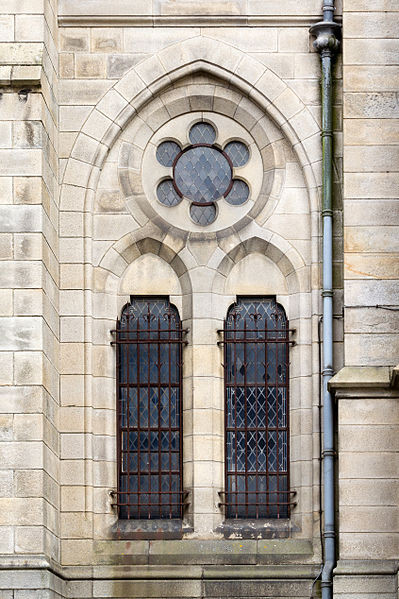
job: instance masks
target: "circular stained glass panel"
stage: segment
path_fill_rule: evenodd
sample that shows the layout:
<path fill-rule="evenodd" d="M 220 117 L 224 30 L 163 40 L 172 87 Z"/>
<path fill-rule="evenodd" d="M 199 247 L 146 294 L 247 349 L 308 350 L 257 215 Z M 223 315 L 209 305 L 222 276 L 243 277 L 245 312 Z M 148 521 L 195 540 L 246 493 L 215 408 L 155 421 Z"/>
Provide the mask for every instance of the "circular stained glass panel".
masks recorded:
<path fill-rule="evenodd" d="M 224 151 L 230 159 L 234 167 L 242 167 L 248 162 L 249 158 L 249 150 L 247 146 L 243 143 L 238 141 L 234 141 L 229 143 L 225 146 Z"/>
<path fill-rule="evenodd" d="M 215 148 L 203 147 L 195 147 L 186 151 L 181 155 L 176 163 L 174 170 L 174 178 L 176 186 L 182 195 L 192 201 L 202 203 L 210 202 L 218 199 L 224 195 L 228 189 L 230 185 L 232 177 L 232 171 L 229 163 L 226 157 L 220 151 Z"/>
<path fill-rule="evenodd" d="M 168 179 L 163 181 L 158 185 L 157 190 L 157 195 L 158 199 L 162 204 L 166 206 L 171 207 L 175 206 L 180 203 L 181 199 L 182 199 L 176 191 L 173 184 L 172 179 Z"/>
<path fill-rule="evenodd" d="M 237 206 L 243 204 L 248 199 L 249 195 L 249 187 L 245 182 L 241 180 L 235 179 L 233 182 L 232 188 L 225 198 L 229 204 Z"/>
<path fill-rule="evenodd" d="M 189 134 L 189 138 L 192 144 L 207 144 L 212 145 L 216 138 L 216 132 L 213 126 L 207 123 L 201 122 L 195 124 L 190 130 Z"/>
<path fill-rule="evenodd" d="M 166 167 L 172 167 L 175 160 L 181 150 L 180 146 L 176 143 L 172 141 L 165 141 L 159 145 L 157 149 L 156 154 L 157 159 L 160 164 Z"/>

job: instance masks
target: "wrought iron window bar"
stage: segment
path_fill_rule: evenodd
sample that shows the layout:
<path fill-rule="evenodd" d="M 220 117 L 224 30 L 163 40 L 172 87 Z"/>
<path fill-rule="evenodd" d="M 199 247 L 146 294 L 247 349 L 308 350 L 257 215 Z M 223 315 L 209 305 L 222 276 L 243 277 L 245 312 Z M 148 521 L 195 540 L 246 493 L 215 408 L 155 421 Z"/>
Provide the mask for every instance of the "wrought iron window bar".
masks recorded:
<path fill-rule="evenodd" d="M 220 492 L 221 501 L 218 506 L 223 508 L 227 518 L 289 518 L 291 510 L 297 504 L 293 499 L 297 492 L 289 489 L 289 424 L 288 419 L 289 361 L 288 348 L 296 342 L 289 337 L 297 331 L 290 329 L 283 308 L 270 298 L 241 298 L 229 311 L 222 330 L 217 331 L 224 337 L 217 343 L 223 346 L 224 357 L 225 407 L 225 490 Z"/>
<path fill-rule="evenodd" d="M 111 493 L 116 500 L 112 505 L 117 508 L 120 519 L 181 519 L 187 506 L 188 492 L 182 489 L 182 348 L 187 343 L 183 338 L 188 329 L 183 329 L 176 309 L 164 298 L 132 298 L 131 303 L 126 305 L 112 332 L 114 339 L 110 344 L 116 347 L 117 367 L 117 429 L 118 489 Z"/>

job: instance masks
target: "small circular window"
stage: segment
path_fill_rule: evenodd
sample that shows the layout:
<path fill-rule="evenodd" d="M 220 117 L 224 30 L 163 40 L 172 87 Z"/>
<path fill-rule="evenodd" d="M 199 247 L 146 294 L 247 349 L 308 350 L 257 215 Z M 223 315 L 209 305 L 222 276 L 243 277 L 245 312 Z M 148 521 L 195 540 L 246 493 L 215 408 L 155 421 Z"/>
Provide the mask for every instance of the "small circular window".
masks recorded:
<path fill-rule="evenodd" d="M 191 144 L 183 149 L 179 144 L 171 140 L 164 141 L 157 146 L 156 153 L 157 160 L 161 165 L 172 169 L 171 176 L 160 182 L 157 188 L 157 197 L 160 203 L 165 206 L 172 207 L 176 206 L 184 199 L 191 202 L 189 213 L 192 220 L 197 225 L 206 226 L 212 224 L 217 219 L 217 212 L 216 203 L 222 198 L 232 206 L 240 206 L 248 200 L 250 193 L 247 183 L 236 176 L 235 169 L 245 166 L 251 157 L 247 145 L 237 140 L 230 141 L 222 149 L 215 145 L 217 134 L 215 129 L 211 124 L 200 121 L 196 123 L 189 129 L 188 136 Z"/>

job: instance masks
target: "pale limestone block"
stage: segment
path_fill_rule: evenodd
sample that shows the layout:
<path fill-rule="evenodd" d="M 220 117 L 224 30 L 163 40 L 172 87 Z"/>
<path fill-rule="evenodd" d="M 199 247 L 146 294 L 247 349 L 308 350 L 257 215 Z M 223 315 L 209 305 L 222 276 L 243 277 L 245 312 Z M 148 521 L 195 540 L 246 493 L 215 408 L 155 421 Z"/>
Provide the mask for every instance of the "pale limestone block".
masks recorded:
<path fill-rule="evenodd" d="M 256 28 L 238 27 L 216 28 L 203 28 L 201 32 L 203 35 L 234 46 L 245 52 L 277 52 L 277 34 L 278 30 L 274 28 L 266 28 L 258 27 Z M 251 83 L 255 82 L 250 78 Z"/>
<path fill-rule="evenodd" d="M 115 240 L 121 236 L 137 229 L 138 225 L 131 216 L 127 215 L 111 214 L 106 215 L 98 214 L 94 216 L 94 225 L 93 235 L 96 240 Z"/>
<path fill-rule="evenodd" d="M 200 34 L 200 28 L 177 28 L 124 28 L 125 52 L 144 54 L 153 54 L 164 48 Z"/>
<path fill-rule="evenodd" d="M 62 538 L 78 539 L 81 538 L 90 538 L 92 535 L 92 520 L 88 515 L 79 513 L 65 513 L 60 515 L 60 533 Z"/>
<path fill-rule="evenodd" d="M 61 317 L 60 322 L 60 340 L 62 343 L 75 342 L 84 342 L 84 321 L 83 317 Z"/>
<path fill-rule="evenodd" d="M 288 120 L 289 122 L 294 129 L 299 138 L 303 140 L 319 132 L 319 128 L 316 122 L 310 113 L 305 109 Z"/>
<path fill-rule="evenodd" d="M 297 28 L 293 27 L 293 28 L 278 29 L 278 52 L 297 53 L 306 53 L 310 52 L 309 35 L 307 28 Z"/>
<path fill-rule="evenodd" d="M 64 183 L 71 185 L 74 185 L 84 187 L 87 185 L 91 171 L 91 165 L 76 159 L 72 158 L 68 161 L 64 176 Z"/>
<path fill-rule="evenodd" d="M 43 41 L 44 31 L 44 19 L 42 15 L 37 15 L 28 14 L 24 15 L 15 15 L 15 40 L 25 42 L 38 42 Z"/>
<path fill-rule="evenodd" d="M 86 121 L 82 129 L 82 133 L 84 133 L 99 141 L 101 141 L 107 132 L 112 126 L 112 121 L 98 110 L 94 110 Z"/>
<path fill-rule="evenodd" d="M 13 177 L 0 177 L 0 204 L 13 204 L 13 194 L 12 190 L 13 186 Z"/>
<path fill-rule="evenodd" d="M 375 425 L 371 426 L 363 425 L 345 425 L 341 424 L 339 432 L 340 444 L 343 452 L 350 452 L 354 454 L 357 452 L 396 452 L 399 441 L 397 431 L 398 427 L 394 425 Z M 389 465 L 386 466 L 389 470 Z"/>
<path fill-rule="evenodd" d="M 75 70 L 75 57 L 73 53 L 60 53 L 59 56 L 59 70 L 61 78 L 70 79 L 74 78 Z"/>
<path fill-rule="evenodd" d="M 91 107 L 87 106 L 59 106 L 59 125 L 61 131 L 79 131 L 83 124 L 86 120 L 91 111 Z"/>
<path fill-rule="evenodd" d="M 112 461 L 115 459 L 116 447 L 116 441 L 114 436 L 94 435 L 93 438 L 93 459 L 97 461 Z"/>
<path fill-rule="evenodd" d="M 28 316 L 26 315 L 39 316 L 43 314 L 43 291 L 40 289 L 16 289 L 14 292 L 14 314 L 21 316 Z"/>
<path fill-rule="evenodd" d="M 59 261 L 63 263 L 78 263 L 84 261 L 84 242 L 83 238 L 69 237 L 65 238 L 59 238 Z"/>
<path fill-rule="evenodd" d="M 15 177 L 13 181 L 14 199 L 14 204 L 40 204 L 42 200 L 42 180 L 38 177 Z"/>
<path fill-rule="evenodd" d="M 3 403 L 0 403 L 0 413 L 7 413 L 11 412 L 16 413 L 33 413 L 42 411 L 43 391 L 41 387 L 31 387 L 27 386 L 17 387 L 0 387 L 0 398 Z"/>
<path fill-rule="evenodd" d="M 390 365 L 395 366 L 396 362 L 395 355 L 399 348 L 398 336 L 395 334 L 351 334 L 347 333 L 345 337 L 345 347 L 346 363 L 350 365 L 359 366 L 381 366 Z M 387 301 L 392 305 L 392 301 Z"/>
<path fill-rule="evenodd" d="M 140 63 L 134 68 L 137 74 L 142 80 L 146 85 L 150 85 L 157 79 L 166 76 L 166 70 L 157 56 L 151 56 L 151 57 Z"/>
<path fill-rule="evenodd" d="M 347 146 L 359 144 L 364 145 L 370 145 L 390 144 L 395 143 L 399 136 L 399 119 L 345 119 L 344 124 L 344 136 Z M 356 71 L 360 68 L 356 66 Z"/>
<path fill-rule="evenodd" d="M 34 553 L 43 552 L 44 546 L 43 526 L 17 526 L 15 530 L 15 549 L 16 553 Z"/>
<path fill-rule="evenodd" d="M 61 460 L 60 465 L 60 485 L 84 485 L 85 479 L 85 465 L 83 461 L 77 460 Z"/>
<path fill-rule="evenodd" d="M 246 15 L 246 6 L 244 0 L 202 0 L 201 6 L 194 0 L 181 0 L 178 4 L 173 0 L 157 0 L 154 4 L 153 11 L 154 15 L 179 15 L 183 14 L 188 15 L 213 15 L 218 16 L 229 15 Z"/>
<path fill-rule="evenodd" d="M 276 74 L 269 70 L 268 69 L 256 83 L 256 90 L 260 92 L 272 103 L 285 89 L 286 85 Z"/>
<path fill-rule="evenodd" d="M 286 88 L 274 101 L 274 105 L 284 114 L 287 119 L 291 118 L 293 116 L 299 112 L 305 107 L 301 99 L 290 89 Z"/>
<path fill-rule="evenodd" d="M 13 415 L 6 415 L 4 414 L 0 416 L 0 441 L 13 441 Z"/>
<path fill-rule="evenodd" d="M 60 208 L 64 210 L 70 210 L 83 211 L 85 206 L 86 193 L 86 189 L 78 186 L 63 185 L 61 195 L 61 203 Z"/>
<path fill-rule="evenodd" d="M 397 498 L 399 494 L 399 480 L 394 480 L 372 479 L 352 480 L 339 480 L 340 505 L 345 506 L 361 506 L 365 505 L 374 506 L 395 506 L 397 502 Z"/>
<path fill-rule="evenodd" d="M 42 152 L 37 149 L 0 149 L 0 175 L 29 176 L 40 175 L 42 170 L 41 160 Z"/>
<path fill-rule="evenodd" d="M 60 227 L 60 235 L 70 237 L 81 237 L 83 234 L 83 214 L 79 212 L 61 212 L 59 217 Z"/>
<path fill-rule="evenodd" d="M 399 116 L 399 105 L 397 101 L 395 92 L 352 93 L 349 92 L 345 94 L 344 115 L 347 118 L 392 118 L 397 119 Z"/>
<path fill-rule="evenodd" d="M 377 597 L 387 593 L 395 593 L 395 581 L 392 575 L 385 576 L 381 575 L 376 576 L 367 574 L 362 576 L 344 576 L 340 575 L 335 577 L 334 582 L 334 592 L 339 593 L 340 594 L 336 596 L 344 596 L 349 593 L 363 593 L 367 595 L 373 594 Z"/>
<path fill-rule="evenodd" d="M 107 55 L 107 77 L 111 79 L 120 79 L 134 66 L 143 60 L 148 57 L 148 54 L 122 54 L 117 54 Z"/>
<path fill-rule="evenodd" d="M 33 385 L 42 383 L 43 354 L 40 352 L 30 352 L 26 351 L 16 353 L 14 359 L 15 377 L 15 383 L 18 385 Z"/>
<path fill-rule="evenodd" d="M 318 0 L 303 0 L 300 6 L 296 0 L 285 0 L 283 11 L 284 15 L 291 15 L 295 16 L 310 15 L 320 16 L 320 6 Z M 247 10 L 249 15 L 272 15 L 281 14 L 279 8 L 276 9 L 276 5 L 274 0 L 248 0 Z"/>
<path fill-rule="evenodd" d="M 58 98 L 60 105 L 79 105 L 77 106 L 87 105 L 94 106 L 106 92 L 113 85 L 113 81 L 107 80 L 86 80 L 83 86 L 81 81 L 75 80 L 60 80 L 58 86 L 59 96 Z"/>
<path fill-rule="evenodd" d="M 13 313 L 13 293 L 12 289 L 0 289 L 0 316 L 11 316 Z"/>
<path fill-rule="evenodd" d="M 59 296 L 59 306 L 58 314 L 61 315 L 69 315 L 67 316 L 83 314 L 84 298 L 84 291 L 60 291 Z"/>
<path fill-rule="evenodd" d="M 320 56 L 316 53 L 300 54 L 295 54 L 295 73 L 294 75 L 295 79 L 303 79 L 314 80 L 320 77 Z M 337 86 L 338 89 L 338 83 Z"/>
<path fill-rule="evenodd" d="M 100 346 L 93 346 L 92 353 L 92 372 L 93 376 L 97 376 L 114 377 L 114 352 L 110 346 L 98 345 Z"/>
<path fill-rule="evenodd" d="M 86 434 L 70 433 L 62 433 L 60 436 L 60 443 L 61 459 L 82 459 L 86 457 L 85 442 Z"/>
<path fill-rule="evenodd" d="M 3 61 L 9 64 L 16 65 L 29 65 L 40 64 L 42 59 L 43 47 L 43 43 L 28 42 L 22 43 L 0 42 L 0 50 L 3 57 Z"/>
<path fill-rule="evenodd" d="M 102 113 L 106 115 L 109 119 L 114 120 L 127 105 L 126 99 L 121 96 L 118 92 L 113 89 L 111 89 L 97 105 L 97 109 Z"/>
<path fill-rule="evenodd" d="M 348 92 L 352 91 L 369 92 L 384 92 L 396 90 L 399 84 L 399 75 L 397 66 L 379 65 L 381 66 L 368 66 L 366 67 L 357 65 L 355 66 L 345 66 L 345 88 Z"/>
<path fill-rule="evenodd" d="M 43 239 L 41 233 L 23 233 L 14 235 L 14 258 L 18 260 L 38 260 L 42 258 L 43 254 L 42 250 L 43 246 Z"/>
<path fill-rule="evenodd" d="M 125 75 L 115 86 L 114 89 L 119 93 L 129 102 L 130 102 L 141 92 L 145 90 L 146 86 L 144 82 L 138 75 L 134 69 L 133 69 Z"/>
<path fill-rule="evenodd" d="M 355 13 L 347 13 L 345 16 L 345 26 L 347 31 L 351 33 L 348 35 L 352 38 L 376 39 L 374 38 L 397 38 L 399 29 L 399 15 L 394 13 L 387 8 L 385 12 L 380 13 L 376 12 L 370 13 L 364 12 L 359 19 Z"/>
<path fill-rule="evenodd" d="M 396 65 L 398 60 L 399 44 L 399 39 L 372 39 L 344 39 L 343 46 L 343 50 L 345 54 L 345 60 L 347 64 L 376 64 L 387 65 L 391 64 Z"/>
<path fill-rule="evenodd" d="M 60 345 L 60 374 L 84 374 L 84 347 L 82 343 L 64 343 Z M 72 395 L 76 396 L 76 392 Z M 71 383 L 70 379 L 68 382 Z"/>
<path fill-rule="evenodd" d="M 108 53 L 113 52 L 120 52 L 123 48 L 123 30 L 116 28 L 91 28 L 91 52 L 104 52 Z"/>
<path fill-rule="evenodd" d="M 120 292 L 128 294 L 149 295 L 154 294 L 167 295 L 171 294 L 176 295 L 180 295 L 182 291 L 177 275 L 167 262 L 158 257 L 153 254 L 146 254 L 141 256 L 130 265 L 126 270 L 120 282 Z"/>
<path fill-rule="evenodd" d="M 365 146 L 357 145 L 355 146 L 346 146 L 344 151 L 345 167 L 345 172 L 386 172 L 398 170 L 399 148 L 387 145 L 373 146 Z"/>
<path fill-rule="evenodd" d="M 85 54 L 77 54 L 75 58 L 75 69 L 77 78 L 86 79 L 91 79 L 106 78 L 106 57 L 102 55 L 90 54 Z"/>
<path fill-rule="evenodd" d="M 344 505 L 340 505 L 340 532 L 390 533 L 399 532 L 398 527 L 397 506 L 364 506 L 354 505 L 350 506 Z"/>
<path fill-rule="evenodd" d="M 2 42 L 13 41 L 14 39 L 14 15 L 10 14 L 4 14 L 0 16 L 0 39 Z M 2 12 L 5 12 L 3 6 L 2 8 Z M 18 37 L 15 40 L 20 41 Z"/>
<path fill-rule="evenodd" d="M 372 306 L 378 304 L 383 304 L 395 305 L 398 295 L 398 281 L 375 281 L 371 280 L 359 281 L 353 280 L 345 283 L 346 303 L 347 306 L 355 306 L 363 303 L 366 306 Z"/>
<path fill-rule="evenodd" d="M 81 486 L 61 486 L 61 511 L 81 512 L 85 511 L 85 487 Z"/>
<path fill-rule="evenodd" d="M 13 255 L 13 238 L 12 234 L 8 234 L 0 233 L 0 260 L 8 260 L 12 259 Z"/>
<path fill-rule="evenodd" d="M 0 220 L 0 230 L 6 232 L 13 232 L 15 233 L 24 231 L 29 232 L 42 231 L 42 208 L 39 206 L 24 206 L 20 205 L 18 206 L 4 206 Z"/>
<path fill-rule="evenodd" d="M 28 442 L 21 442 L 14 441 L 10 442 L 4 442 L 0 444 L 0 454 L 2 466 L 5 468 L 12 468 L 16 469 L 27 468 L 42 468 L 43 460 L 43 447 L 42 443 L 32 441 Z"/>
<path fill-rule="evenodd" d="M 346 253 L 344 267 L 345 279 L 365 279 L 369 278 L 376 279 L 399 279 L 399 267 L 397 255 L 378 254 L 374 255 L 366 254 L 354 254 Z"/>
<path fill-rule="evenodd" d="M 14 528 L 11 526 L 0 526 L 0 552 L 6 554 L 10 554 L 14 552 Z M 13 595 L 10 595 L 10 599 L 12 599 Z M 7 594 L 5 598 L 7 599 Z M 3 595 L 3 590 L 2 593 Z"/>
<path fill-rule="evenodd" d="M 380 559 L 383 555 L 385 559 L 396 559 L 399 549 L 399 536 L 396 534 L 377 533 L 364 535 L 364 533 L 346 533 L 342 532 L 340 535 L 340 546 L 341 550 L 340 555 L 341 559 Z"/>
<path fill-rule="evenodd" d="M 112 15 L 116 16 L 125 15 L 152 15 L 152 6 L 148 2 L 148 0 L 135 0 L 134 5 L 133 6 L 130 0 L 119 0 L 117 4 L 110 4 L 108 0 L 96 0 L 96 15 L 102 15 L 107 16 Z M 62 0 L 59 9 L 59 14 L 64 15 L 82 16 L 82 4 L 80 0 Z"/>
<path fill-rule="evenodd" d="M 12 122 L 10 121 L 3 121 L 1 122 L 0 123 L 0 148 L 11 148 L 12 146 L 12 137 L 11 133 L 12 127 L 11 128 Z"/>
<path fill-rule="evenodd" d="M 14 433 L 14 438 L 21 441 L 26 440 L 39 440 L 43 439 L 43 416 L 39 414 L 16 414 L 14 417 L 13 427 Z"/>
<path fill-rule="evenodd" d="M 89 52 L 89 36 L 90 30 L 87 28 L 65 28 L 60 31 L 60 47 L 62 51 L 77 52 Z"/>
<path fill-rule="evenodd" d="M 1 318 L 1 325 L 3 333 L 3 342 L 2 346 L 4 349 L 15 350 L 41 349 L 42 343 L 42 319 L 37 317 L 21 317 L 17 318 Z"/>

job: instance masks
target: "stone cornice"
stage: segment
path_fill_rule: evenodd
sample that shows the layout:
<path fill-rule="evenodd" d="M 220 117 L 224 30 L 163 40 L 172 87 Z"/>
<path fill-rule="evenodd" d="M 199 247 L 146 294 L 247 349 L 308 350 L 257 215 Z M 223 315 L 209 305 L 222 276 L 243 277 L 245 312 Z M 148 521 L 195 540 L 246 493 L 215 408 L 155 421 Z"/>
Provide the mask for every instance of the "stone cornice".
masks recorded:
<path fill-rule="evenodd" d="M 329 384 L 329 389 L 336 392 L 337 398 L 344 396 L 348 393 L 356 397 L 371 396 L 377 396 L 382 393 L 386 396 L 392 394 L 396 396 L 399 383 L 398 367 L 371 366 L 365 367 L 352 367 L 346 366 L 330 379 Z"/>
<path fill-rule="evenodd" d="M 80 27 L 85 26 L 108 27 L 112 26 L 143 27 L 255 27 L 310 27 L 319 21 L 319 15 L 239 15 L 235 16 L 215 15 L 173 15 L 169 16 L 133 15 L 114 14 L 106 15 L 98 15 L 82 14 L 78 15 L 68 14 L 58 15 L 58 23 L 60 27 Z"/>

